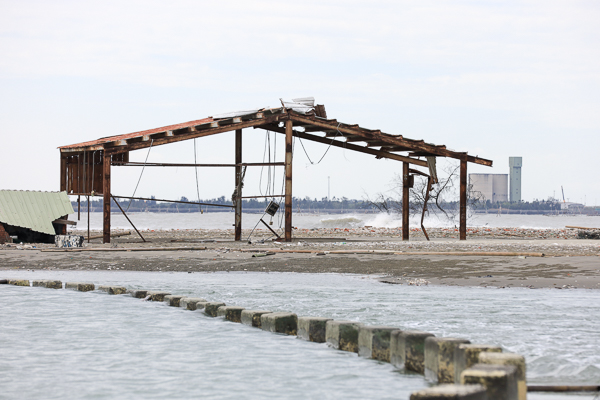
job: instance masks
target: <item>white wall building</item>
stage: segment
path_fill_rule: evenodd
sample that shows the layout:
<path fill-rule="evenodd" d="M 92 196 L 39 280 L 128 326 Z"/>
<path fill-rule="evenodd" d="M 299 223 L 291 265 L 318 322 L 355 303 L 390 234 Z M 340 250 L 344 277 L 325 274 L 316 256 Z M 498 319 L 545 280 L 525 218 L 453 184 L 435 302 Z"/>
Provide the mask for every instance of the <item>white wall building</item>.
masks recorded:
<path fill-rule="evenodd" d="M 508 201 L 508 174 L 469 174 L 469 182 L 472 191 L 479 192 L 484 196 L 483 202 L 489 200 L 492 202 L 503 202 Z"/>

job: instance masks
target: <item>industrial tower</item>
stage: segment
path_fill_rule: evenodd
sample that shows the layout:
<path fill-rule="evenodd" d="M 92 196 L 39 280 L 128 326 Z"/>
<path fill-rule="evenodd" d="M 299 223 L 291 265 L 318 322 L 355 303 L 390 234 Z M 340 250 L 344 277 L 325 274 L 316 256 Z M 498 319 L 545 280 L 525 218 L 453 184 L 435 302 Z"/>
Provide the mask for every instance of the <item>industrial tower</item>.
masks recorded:
<path fill-rule="evenodd" d="M 510 185 L 510 202 L 519 202 L 522 200 L 521 193 L 521 177 L 522 157 L 509 157 L 509 163 Z"/>

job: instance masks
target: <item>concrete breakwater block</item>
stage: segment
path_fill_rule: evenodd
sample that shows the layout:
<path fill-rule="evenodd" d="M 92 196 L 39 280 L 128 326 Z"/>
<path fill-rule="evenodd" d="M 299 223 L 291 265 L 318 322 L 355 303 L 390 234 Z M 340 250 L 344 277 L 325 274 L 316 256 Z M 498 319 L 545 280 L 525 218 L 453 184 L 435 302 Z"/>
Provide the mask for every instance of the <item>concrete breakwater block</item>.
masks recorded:
<path fill-rule="evenodd" d="M 182 308 L 193 311 L 203 309 L 205 304 L 209 302 L 208 301 L 202 298 L 186 297 L 182 297 L 184 298 L 180 299 L 179 306 Z"/>
<path fill-rule="evenodd" d="M 163 302 L 165 298 L 165 296 L 171 295 L 172 294 L 168 292 L 154 291 L 147 291 L 146 293 L 146 297 L 149 297 L 149 300 L 157 302 Z"/>
<path fill-rule="evenodd" d="M 395 327 L 381 326 L 361 326 L 359 329 L 358 344 L 358 355 L 362 357 L 375 359 L 386 362 L 390 362 L 390 339 L 392 331 L 399 330 Z"/>
<path fill-rule="evenodd" d="M 479 364 L 506 365 L 513 365 L 516 369 L 516 376 L 518 396 L 518 400 L 525 400 L 527 397 L 526 370 L 526 365 L 525 358 L 521 355 L 513 353 L 483 352 L 479 354 Z"/>
<path fill-rule="evenodd" d="M 339 350 L 358 353 L 358 344 L 359 328 L 364 325 L 360 323 L 352 321 L 342 321 L 330 320 L 326 322 L 326 342 L 332 347 Z"/>
<path fill-rule="evenodd" d="M 324 343 L 326 340 L 326 323 L 331 320 L 331 318 L 313 317 L 299 317 L 298 320 L 297 330 L 297 334 L 298 338 L 309 341 L 320 343 Z"/>
<path fill-rule="evenodd" d="M 475 364 L 461 373 L 461 384 L 480 384 L 485 387 L 489 399 L 498 400 L 518 400 L 517 376 L 517 367 L 510 365 Z"/>
<path fill-rule="evenodd" d="M 8 284 L 8 280 L 6 279 L 0 279 L 0 284 Z"/>
<path fill-rule="evenodd" d="M 65 285 L 65 289 L 67 289 L 79 291 L 84 292 L 91 291 L 95 290 L 95 285 L 92 283 L 71 282 L 70 282 L 66 282 Z"/>
<path fill-rule="evenodd" d="M 493 400 L 488 398 L 486 390 L 484 386 L 478 384 L 472 385 L 443 384 L 438 386 L 411 393 L 410 400 Z"/>
<path fill-rule="evenodd" d="M 421 331 L 411 330 L 404 331 L 396 330 L 391 333 L 390 340 L 390 362 L 397 367 L 422 374 L 424 373 L 424 359 L 425 339 L 434 335 L 430 333 Z"/>
<path fill-rule="evenodd" d="M 454 359 L 455 348 L 461 344 L 470 344 L 469 340 L 458 338 L 446 338 L 428 337 L 425 339 L 424 360 L 424 375 L 428 380 L 442 384 L 449 384 L 455 382 Z"/>
<path fill-rule="evenodd" d="M 244 309 L 243 307 L 231 306 L 222 306 L 217 309 L 217 317 L 225 317 L 225 319 L 232 322 L 241 323 L 241 314 Z"/>
<path fill-rule="evenodd" d="M 261 328 L 261 315 L 271 313 L 271 311 L 263 310 L 243 310 L 241 313 L 241 322 L 242 324 L 254 327 Z"/>
<path fill-rule="evenodd" d="M 55 246 L 61 248 L 78 248 L 83 247 L 84 240 L 84 236 L 80 235 L 55 235 Z"/>
<path fill-rule="evenodd" d="M 261 315 L 261 329 L 266 331 L 286 334 L 289 335 L 296 335 L 297 333 L 298 320 L 297 315 L 293 313 L 283 312 L 275 312 Z"/>
<path fill-rule="evenodd" d="M 477 344 L 460 344 L 455 347 L 454 360 L 455 383 L 460 384 L 461 382 L 461 373 L 465 370 L 478 363 L 479 363 L 479 354 L 483 352 L 496 352 L 501 353 L 502 349 L 497 346 Z"/>
<path fill-rule="evenodd" d="M 62 289 L 62 282 L 58 280 L 33 280 L 32 282 L 32 286 L 36 287 L 40 287 L 56 289 Z"/>
<path fill-rule="evenodd" d="M 8 280 L 8 284 L 18 286 L 30 286 L 30 281 L 28 280 L 24 280 L 17 279 L 13 280 Z"/>
<path fill-rule="evenodd" d="M 147 297 L 147 290 L 140 290 L 132 289 L 128 289 L 127 292 L 128 295 L 129 293 L 132 297 L 137 298 L 145 299 L 143 298 Z"/>
<path fill-rule="evenodd" d="M 125 287 L 119 286 L 115 286 L 101 285 L 97 287 L 97 290 L 103 291 L 108 293 L 110 295 L 117 295 L 124 294 L 128 291 Z"/>
<path fill-rule="evenodd" d="M 180 305 L 180 300 L 185 296 L 175 295 L 166 295 L 163 301 L 168 305 L 174 307 L 179 307 Z"/>
<path fill-rule="evenodd" d="M 204 304 L 204 313 L 212 317 L 217 317 L 218 315 L 218 311 L 219 307 L 225 306 L 227 304 L 220 302 L 209 302 Z"/>

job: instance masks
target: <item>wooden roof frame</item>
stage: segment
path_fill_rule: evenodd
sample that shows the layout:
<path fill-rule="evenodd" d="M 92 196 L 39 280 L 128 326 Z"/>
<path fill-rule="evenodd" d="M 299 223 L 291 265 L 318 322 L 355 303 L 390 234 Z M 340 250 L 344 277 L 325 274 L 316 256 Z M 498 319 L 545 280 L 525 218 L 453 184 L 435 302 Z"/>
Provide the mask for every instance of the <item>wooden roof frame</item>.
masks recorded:
<path fill-rule="evenodd" d="M 77 193 L 72 189 L 71 194 L 87 194 L 102 193 L 104 197 L 104 243 L 110 242 L 110 170 L 111 165 L 127 165 L 131 151 L 234 131 L 236 135 L 236 161 L 234 165 L 236 172 L 236 196 L 233 200 L 235 211 L 235 240 L 241 240 L 241 227 L 242 147 L 242 130 L 246 128 L 263 129 L 284 134 L 286 138 L 285 180 L 285 241 L 291 241 L 292 187 L 292 141 L 294 137 L 375 156 L 379 159 L 390 159 L 403 162 L 403 239 L 408 241 L 408 189 L 411 182 L 409 164 L 429 168 L 428 157 L 445 157 L 460 160 L 460 239 L 466 240 L 467 163 L 492 166 L 491 160 L 447 149 L 445 145 L 437 145 L 386 133 L 326 118 L 324 106 L 318 104 L 311 112 L 303 113 L 285 107 L 262 109 L 251 112 L 232 113 L 225 117 L 212 117 L 128 134 L 105 137 L 96 140 L 59 147 L 61 155 L 61 190 L 66 190 L 74 179 L 70 174 L 77 174 Z M 79 171 L 81 165 L 90 165 L 90 160 L 92 165 L 97 165 L 100 171 L 89 170 Z M 75 159 L 77 167 L 69 166 Z M 314 132 L 323 132 L 322 137 Z"/>

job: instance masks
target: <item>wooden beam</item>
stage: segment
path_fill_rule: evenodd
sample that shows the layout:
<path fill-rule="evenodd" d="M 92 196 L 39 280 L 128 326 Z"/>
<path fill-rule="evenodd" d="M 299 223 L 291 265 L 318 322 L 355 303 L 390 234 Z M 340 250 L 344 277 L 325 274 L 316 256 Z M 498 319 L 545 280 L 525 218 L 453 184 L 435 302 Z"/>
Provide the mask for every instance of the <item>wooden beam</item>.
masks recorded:
<path fill-rule="evenodd" d="M 222 164 L 205 164 L 171 163 L 155 163 L 133 162 L 122 162 L 118 161 L 116 162 L 112 162 L 111 165 L 116 166 L 151 167 L 238 167 L 261 166 L 285 166 L 285 162 L 261 163 L 256 163 Z"/>
<path fill-rule="evenodd" d="M 403 192 L 402 197 L 402 237 L 404 241 L 409 241 L 409 163 L 403 161 L 403 172 L 402 176 L 403 180 L 402 191 Z"/>
<path fill-rule="evenodd" d="M 252 120 L 224 126 L 220 126 L 218 122 L 210 123 L 211 128 L 201 130 L 182 134 L 171 137 L 155 137 L 160 135 L 160 133 L 150 135 L 153 140 L 152 147 L 196 138 L 209 136 L 235 130 L 258 126 L 270 123 L 274 123 L 289 118 L 283 114 L 278 114 L 269 117 Z M 135 142 L 122 147 L 106 149 L 109 154 L 114 154 L 128 151 L 137 150 L 150 147 L 150 142 Z"/>
<path fill-rule="evenodd" d="M 103 213 L 103 243 L 110 243 L 110 234 L 111 222 L 110 218 L 111 204 L 111 178 L 110 171 L 111 165 L 110 160 L 110 156 L 105 153 L 103 155 Z"/>
<path fill-rule="evenodd" d="M 326 129 L 334 129 L 347 134 L 359 136 L 369 139 L 379 139 L 391 145 L 400 145 L 405 146 L 415 151 L 422 151 L 434 154 L 434 155 L 460 159 L 465 158 L 462 154 L 445 149 L 442 146 L 438 147 L 421 141 L 406 139 L 401 136 L 395 136 L 383 134 L 378 130 L 369 130 L 361 128 L 351 127 L 342 123 L 338 125 L 337 121 L 327 120 L 327 121 L 314 117 L 303 115 L 290 111 L 289 114 L 293 121 L 309 124 Z M 467 156 L 467 161 L 488 166 L 492 166 L 492 161 L 471 156 Z"/>
<path fill-rule="evenodd" d="M 378 158 L 384 158 L 411 163 L 412 164 L 424 167 L 428 167 L 427 162 L 423 160 L 413 159 L 408 157 L 365 147 L 322 137 L 297 131 L 293 131 L 293 135 L 300 138 L 320 143 L 363 153 L 376 156 Z M 257 128 L 273 131 L 274 132 L 285 133 L 285 129 L 270 125 L 268 126 L 258 126 Z"/>
<path fill-rule="evenodd" d="M 460 165 L 460 213 L 459 240 L 466 240 L 467 226 L 467 160 L 461 160 Z"/>
<path fill-rule="evenodd" d="M 235 168 L 235 184 L 237 196 L 234 200 L 235 210 L 235 241 L 240 241 L 242 234 L 242 167 L 238 165 L 242 164 L 242 129 L 235 130 L 235 164 L 237 165 Z"/>
<path fill-rule="evenodd" d="M 292 241 L 292 166 L 293 156 L 292 152 L 293 130 L 293 123 L 290 119 L 285 122 L 285 151 L 286 149 L 285 160 L 286 165 L 285 170 L 285 218 L 284 239 L 287 243 Z"/>

